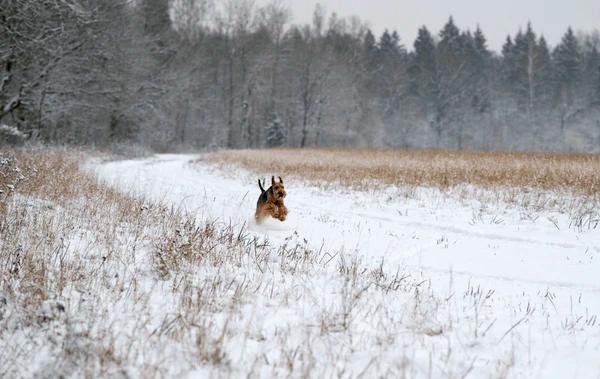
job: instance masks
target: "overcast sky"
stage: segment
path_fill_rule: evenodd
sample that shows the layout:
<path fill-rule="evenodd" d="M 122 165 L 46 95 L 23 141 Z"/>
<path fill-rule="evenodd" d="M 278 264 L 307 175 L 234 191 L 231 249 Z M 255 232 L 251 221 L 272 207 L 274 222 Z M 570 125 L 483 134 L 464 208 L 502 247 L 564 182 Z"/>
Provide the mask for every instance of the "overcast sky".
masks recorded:
<path fill-rule="evenodd" d="M 317 3 L 324 5 L 328 13 L 335 11 L 341 16 L 357 15 L 363 20 L 368 22 L 375 33 L 379 34 L 386 28 L 397 30 L 404 44 L 411 48 L 419 26 L 426 25 L 436 34 L 451 14 L 461 29 L 469 28 L 474 30 L 479 23 L 487 38 L 490 48 L 499 51 L 508 34 L 514 35 L 520 27 L 524 28 L 530 20 L 536 32 L 543 34 L 551 45 L 556 45 L 570 24 L 575 30 L 589 31 L 600 28 L 600 0 L 446 0 L 287 0 L 287 4 L 293 9 L 293 23 L 311 22 L 314 8 Z"/>

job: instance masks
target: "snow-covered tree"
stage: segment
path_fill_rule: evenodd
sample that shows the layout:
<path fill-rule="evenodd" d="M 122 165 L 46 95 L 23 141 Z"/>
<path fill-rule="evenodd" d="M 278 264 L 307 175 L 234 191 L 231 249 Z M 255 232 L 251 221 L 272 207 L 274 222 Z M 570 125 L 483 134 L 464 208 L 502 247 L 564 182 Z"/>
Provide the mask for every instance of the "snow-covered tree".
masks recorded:
<path fill-rule="evenodd" d="M 281 120 L 276 113 L 271 114 L 267 125 L 266 136 L 266 145 L 269 147 L 279 147 L 285 145 L 285 130 Z"/>

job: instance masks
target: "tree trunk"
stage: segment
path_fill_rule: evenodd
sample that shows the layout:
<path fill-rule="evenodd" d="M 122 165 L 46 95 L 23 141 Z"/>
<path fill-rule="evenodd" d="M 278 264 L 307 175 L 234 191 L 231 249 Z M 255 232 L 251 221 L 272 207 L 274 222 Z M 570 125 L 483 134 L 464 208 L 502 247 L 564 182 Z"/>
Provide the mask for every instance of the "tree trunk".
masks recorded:
<path fill-rule="evenodd" d="M 234 101 L 234 80 L 233 75 L 234 61 L 233 52 L 229 49 L 228 66 L 229 73 L 228 84 L 228 116 L 227 120 L 228 132 L 228 136 L 227 147 L 231 148 L 235 147 L 235 143 L 234 139 L 235 135 L 235 131 L 233 125 Z"/>
<path fill-rule="evenodd" d="M 308 117 L 309 109 L 307 105 L 305 104 L 303 112 L 302 131 L 302 137 L 300 145 L 301 148 L 304 148 L 306 145 L 308 130 Z"/>

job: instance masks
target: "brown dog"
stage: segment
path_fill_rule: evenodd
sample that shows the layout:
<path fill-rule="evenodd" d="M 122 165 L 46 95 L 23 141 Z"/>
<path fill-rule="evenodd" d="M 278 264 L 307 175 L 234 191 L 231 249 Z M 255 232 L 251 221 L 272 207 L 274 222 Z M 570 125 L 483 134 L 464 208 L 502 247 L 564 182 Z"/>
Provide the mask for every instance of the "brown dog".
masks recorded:
<path fill-rule="evenodd" d="M 261 194 L 258 200 L 255 215 L 256 222 L 259 223 L 268 215 L 283 222 L 286 218 L 288 213 L 283 201 L 287 194 L 285 190 L 282 178 L 279 176 L 279 182 L 275 181 L 274 175 L 272 178 L 272 185 L 266 191 L 264 188 L 264 180 L 262 184 L 259 178 L 258 182 Z"/>

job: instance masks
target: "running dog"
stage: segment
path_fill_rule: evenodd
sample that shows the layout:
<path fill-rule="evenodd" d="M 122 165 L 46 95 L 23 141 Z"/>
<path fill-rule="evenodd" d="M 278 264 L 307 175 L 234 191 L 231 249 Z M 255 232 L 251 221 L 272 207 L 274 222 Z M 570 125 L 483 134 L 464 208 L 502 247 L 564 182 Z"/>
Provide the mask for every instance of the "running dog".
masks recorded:
<path fill-rule="evenodd" d="M 278 182 L 274 181 L 276 177 L 272 176 L 271 186 L 266 190 L 264 189 L 265 181 L 264 179 L 262 183 L 258 178 L 258 184 L 261 191 L 261 194 L 258 199 L 255 215 L 256 222 L 261 223 L 265 217 L 270 216 L 283 222 L 287 217 L 288 211 L 284 204 L 284 199 L 287 195 L 284 186 L 282 178 L 280 176 Z"/>

